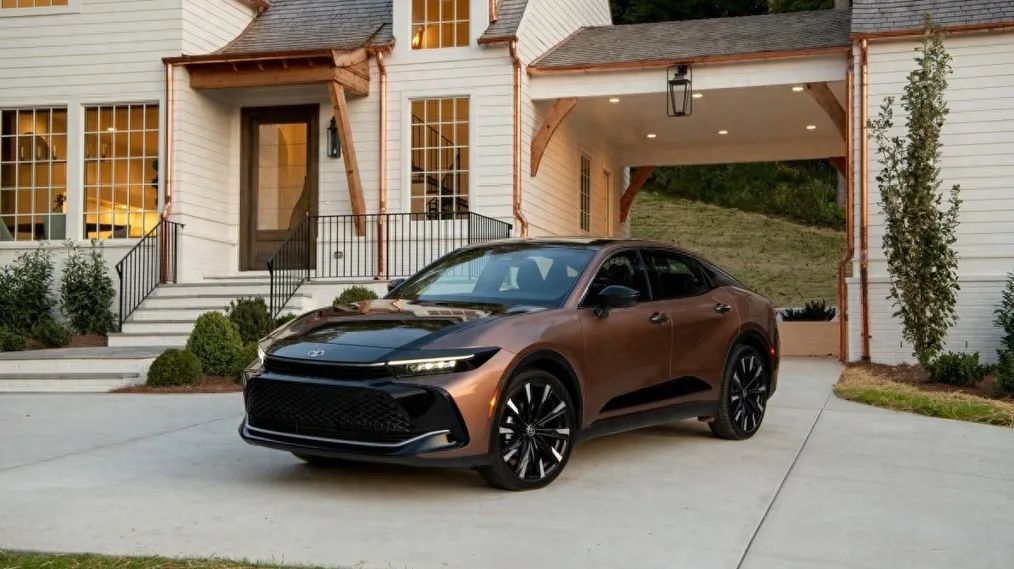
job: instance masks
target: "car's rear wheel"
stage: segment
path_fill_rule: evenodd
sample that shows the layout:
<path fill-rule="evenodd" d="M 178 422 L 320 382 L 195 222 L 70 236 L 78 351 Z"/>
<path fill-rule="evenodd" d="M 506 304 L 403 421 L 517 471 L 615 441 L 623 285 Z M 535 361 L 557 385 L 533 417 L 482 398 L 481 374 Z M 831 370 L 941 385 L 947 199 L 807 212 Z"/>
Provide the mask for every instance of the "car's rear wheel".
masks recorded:
<path fill-rule="evenodd" d="M 758 350 L 748 345 L 737 345 L 733 349 L 727 362 L 722 384 L 717 416 L 709 424 L 713 433 L 720 438 L 732 440 L 743 440 L 751 437 L 759 430 L 765 415 L 770 386 L 770 372 L 764 359 Z"/>
<path fill-rule="evenodd" d="M 343 459 L 319 456 L 315 455 L 293 452 L 292 454 L 309 465 L 314 467 L 325 468 L 336 468 L 348 464 L 349 461 Z"/>
<path fill-rule="evenodd" d="M 572 399 L 562 383 L 550 373 L 540 370 L 528 370 L 515 375 L 505 388 L 499 399 L 492 427 L 491 464 L 479 469 L 480 474 L 494 487 L 515 491 L 537 489 L 547 485 L 559 476 L 568 461 L 573 445 L 576 417 Z"/>

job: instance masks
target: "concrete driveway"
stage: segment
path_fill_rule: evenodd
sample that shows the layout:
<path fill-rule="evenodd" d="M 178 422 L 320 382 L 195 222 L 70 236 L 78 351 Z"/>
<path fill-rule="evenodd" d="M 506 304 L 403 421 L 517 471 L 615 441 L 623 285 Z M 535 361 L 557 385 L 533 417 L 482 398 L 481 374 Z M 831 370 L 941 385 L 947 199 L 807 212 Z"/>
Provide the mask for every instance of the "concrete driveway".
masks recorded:
<path fill-rule="evenodd" d="M 239 396 L 8 395 L 0 397 L 0 548 L 138 555 L 209 556 L 328 566 L 419 568 L 708 568 L 919 567 L 1014 567 L 1014 431 L 889 412 L 837 400 L 830 392 L 840 368 L 833 361 L 787 360 L 780 390 L 760 434 L 746 443 L 725 442 L 712 438 L 704 425 L 688 422 L 591 441 L 577 450 L 565 474 L 546 490 L 520 494 L 489 490 L 474 473 L 366 465 L 332 471 L 315 470 L 282 453 L 246 446 L 236 435 L 242 407 Z"/>

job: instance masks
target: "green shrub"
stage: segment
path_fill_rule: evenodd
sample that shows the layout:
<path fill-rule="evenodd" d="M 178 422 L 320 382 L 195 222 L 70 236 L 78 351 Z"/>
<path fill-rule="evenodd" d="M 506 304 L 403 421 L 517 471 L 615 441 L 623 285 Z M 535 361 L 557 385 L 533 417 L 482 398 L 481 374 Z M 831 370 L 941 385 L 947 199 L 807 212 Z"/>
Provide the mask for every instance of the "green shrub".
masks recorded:
<path fill-rule="evenodd" d="M 836 309 L 832 307 L 828 307 L 827 303 L 823 301 L 807 302 L 803 309 L 785 309 L 782 313 L 782 319 L 787 322 L 796 321 L 829 321 L 833 320 L 836 314 Z"/>
<path fill-rule="evenodd" d="M 116 293 L 113 282 L 101 251 L 101 246 L 93 241 L 90 250 L 86 253 L 74 246 L 69 246 L 69 255 L 63 269 L 60 297 L 63 312 L 66 316 L 71 327 L 81 334 L 105 334 L 115 328 L 116 318 L 111 310 Z"/>
<path fill-rule="evenodd" d="M 200 382 L 203 376 L 201 362 L 195 355 L 188 351 L 171 348 L 166 350 L 154 360 L 148 371 L 146 384 L 152 386 L 180 386 L 195 385 Z"/>
<path fill-rule="evenodd" d="M 258 358 L 258 348 L 256 343 L 248 343 L 237 352 L 233 362 L 233 366 L 229 376 L 233 377 L 238 379 L 241 374 Z"/>
<path fill-rule="evenodd" d="M 227 314 L 229 319 L 237 328 L 244 343 L 255 342 L 269 333 L 272 329 L 273 321 L 269 313 L 268 308 L 263 298 L 258 297 L 254 298 L 241 298 L 231 302 Z"/>
<path fill-rule="evenodd" d="M 1014 396 L 1014 352 L 1005 352 L 1001 354 L 999 363 L 996 365 L 994 370 L 996 375 L 995 383 L 998 394 Z"/>
<path fill-rule="evenodd" d="M 11 352 L 22 351 L 26 348 L 27 344 L 26 338 L 21 334 L 7 327 L 0 326 L 0 352 Z"/>
<path fill-rule="evenodd" d="M 962 387 L 972 386 L 984 379 L 990 370 L 988 366 L 980 365 L 979 353 L 966 354 L 949 352 L 942 354 L 930 363 L 927 370 L 933 381 L 950 385 Z"/>
<path fill-rule="evenodd" d="M 191 334 L 188 339 L 187 350 L 195 355 L 199 359 L 206 374 L 216 376 L 226 376 L 232 372 L 237 354 L 244 346 L 239 332 L 234 324 L 222 314 L 217 312 L 208 312 L 199 317 Z"/>
<path fill-rule="evenodd" d="M 378 297 L 373 291 L 368 288 L 363 286 L 356 285 L 348 288 L 337 297 L 334 302 L 334 306 L 339 306 L 356 303 L 364 301 L 377 299 Z"/>
<path fill-rule="evenodd" d="M 70 344 L 72 337 L 72 332 L 60 323 L 52 319 L 49 319 L 38 322 L 33 328 L 30 336 L 45 346 L 51 348 L 57 348 L 64 347 Z"/>
<path fill-rule="evenodd" d="M 272 331 L 296 319 L 298 317 L 292 313 L 280 316 L 274 320 Z"/>
<path fill-rule="evenodd" d="M 4 310 L 0 316 L 0 324 L 21 332 L 29 332 L 38 322 L 52 318 L 52 308 L 55 304 L 51 291 L 54 269 L 50 252 L 42 246 L 37 249 L 23 254 L 17 257 L 12 265 L 5 269 L 2 288 L 7 298 L 2 299 L 9 310 Z"/>

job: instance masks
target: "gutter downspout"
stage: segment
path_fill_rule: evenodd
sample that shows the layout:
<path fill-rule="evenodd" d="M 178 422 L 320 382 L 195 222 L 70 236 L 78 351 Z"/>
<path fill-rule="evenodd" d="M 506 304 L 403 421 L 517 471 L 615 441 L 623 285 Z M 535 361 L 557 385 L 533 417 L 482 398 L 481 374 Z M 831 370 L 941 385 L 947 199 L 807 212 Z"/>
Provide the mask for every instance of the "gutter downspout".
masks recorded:
<path fill-rule="evenodd" d="M 375 56 L 380 76 L 379 99 L 379 157 L 378 199 L 377 236 L 378 247 L 377 258 L 377 271 L 376 280 L 386 280 L 386 257 L 387 237 L 386 233 L 387 195 L 387 112 L 388 78 L 386 64 L 384 58 L 384 52 L 378 51 Z"/>
<path fill-rule="evenodd" d="M 509 43 L 509 50 L 513 65 L 513 182 L 513 214 L 519 225 L 519 236 L 525 239 L 528 235 L 529 223 L 523 212 L 522 205 L 521 170 L 521 97 L 522 63 L 517 48 L 517 39 Z"/>
<path fill-rule="evenodd" d="M 853 260 L 855 251 L 854 242 L 854 223 L 853 202 L 854 198 L 853 177 L 853 139 L 854 118 L 852 110 L 854 106 L 854 72 L 855 62 L 851 53 L 848 59 L 848 66 L 846 86 L 847 115 L 846 148 L 846 174 L 845 178 L 846 192 L 845 208 L 846 226 L 846 251 L 838 265 L 839 291 L 839 360 L 844 363 L 848 362 L 849 357 L 848 340 L 849 307 L 848 289 L 846 283 L 846 278 L 848 266 Z"/>
<path fill-rule="evenodd" d="M 174 148 L 175 99 L 174 76 L 174 64 L 166 63 L 166 111 L 165 168 L 164 177 L 165 199 L 161 219 L 166 221 L 171 213 L 173 202 L 173 190 L 175 157 Z"/>
<path fill-rule="evenodd" d="M 868 87 L 869 83 L 868 66 L 868 40 L 862 39 L 861 47 L 861 148 L 860 223 L 860 278 L 862 321 L 861 333 L 862 337 L 862 359 L 867 362 L 870 358 L 869 287 L 868 263 L 869 251 L 869 224 L 868 220 L 869 172 L 869 149 L 867 128 L 868 116 Z"/>

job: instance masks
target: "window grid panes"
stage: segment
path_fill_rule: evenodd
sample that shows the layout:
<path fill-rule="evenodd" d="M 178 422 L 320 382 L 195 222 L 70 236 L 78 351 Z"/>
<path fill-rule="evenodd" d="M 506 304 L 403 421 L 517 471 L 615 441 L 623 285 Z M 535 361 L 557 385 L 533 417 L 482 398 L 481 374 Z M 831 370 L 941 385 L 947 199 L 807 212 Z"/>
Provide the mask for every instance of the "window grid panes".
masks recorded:
<path fill-rule="evenodd" d="M 65 108 L 38 108 L 34 109 L 0 109 L 0 241 L 62 240 L 66 238 L 66 186 L 67 112 Z"/>
<path fill-rule="evenodd" d="M 87 239 L 141 238 L 158 223 L 158 191 L 159 109 L 157 104 L 139 104 L 85 107 L 84 231 Z"/>
<path fill-rule="evenodd" d="M 461 98 L 418 100 L 412 102 L 411 191 L 411 213 L 426 214 L 428 219 L 450 219 L 467 213 L 469 209 L 469 98 Z"/>
<path fill-rule="evenodd" d="M 585 155 L 581 155 L 580 174 L 580 227 L 582 231 L 589 232 L 591 228 L 591 162 L 589 157 Z"/>
<path fill-rule="evenodd" d="M 413 49 L 426 49 L 469 46 L 469 0 L 412 0 L 412 10 L 413 32 L 411 43 Z"/>
<path fill-rule="evenodd" d="M 0 0 L 0 9 L 27 8 L 49 7 L 56 6 L 68 6 L 68 0 Z"/>

